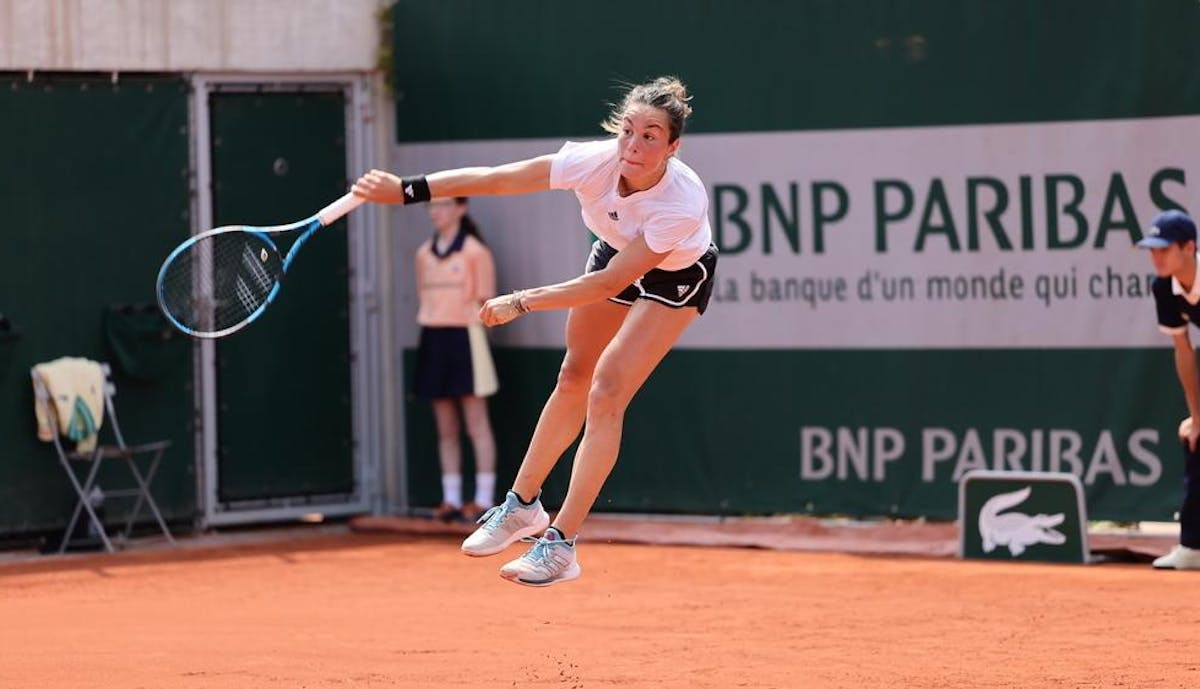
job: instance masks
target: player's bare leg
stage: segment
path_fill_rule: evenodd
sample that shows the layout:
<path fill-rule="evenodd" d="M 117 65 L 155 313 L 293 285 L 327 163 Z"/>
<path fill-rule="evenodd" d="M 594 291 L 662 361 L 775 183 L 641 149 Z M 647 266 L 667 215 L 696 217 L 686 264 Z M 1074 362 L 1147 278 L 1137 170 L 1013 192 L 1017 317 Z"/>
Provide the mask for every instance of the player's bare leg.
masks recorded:
<path fill-rule="evenodd" d="M 595 501 L 617 458 L 625 410 L 635 394 L 698 313 L 695 309 L 672 309 L 648 300 L 639 300 L 631 309 L 626 321 L 598 360 L 589 392 L 584 436 L 576 456 L 567 497 L 552 526 L 526 554 L 502 567 L 500 575 L 517 583 L 533 586 L 544 586 L 576 578 L 582 573 L 575 554 L 575 536 Z"/>
<path fill-rule="evenodd" d="M 577 452 L 567 497 L 553 524 L 569 537 L 576 535 L 599 493 L 617 458 L 625 411 L 634 396 L 691 322 L 699 315 L 695 308 L 673 309 L 649 300 L 639 300 L 632 308 L 626 322 L 599 360 L 589 394 L 584 437 Z"/>
<path fill-rule="evenodd" d="M 556 386 L 545 404 L 513 486 L 520 497 L 529 501 L 537 495 L 546 477 L 563 453 L 578 436 L 587 412 L 587 399 L 597 361 L 625 320 L 631 307 L 604 301 L 569 310 L 566 327 L 567 351 L 559 371 Z"/>
<path fill-rule="evenodd" d="M 496 554 L 521 538 L 540 535 L 549 523 L 549 517 L 538 498 L 542 483 L 561 455 L 578 435 L 586 413 L 587 393 L 597 359 L 619 328 L 629 309 L 609 301 L 570 309 L 566 325 L 567 349 L 555 389 L 545 405 L 512 490 L 508 491 L 503 503 L 485 512 L 479 520 L 480 527 L 464 541 L 461 548 L 466 555 L 480 556 Z"/>

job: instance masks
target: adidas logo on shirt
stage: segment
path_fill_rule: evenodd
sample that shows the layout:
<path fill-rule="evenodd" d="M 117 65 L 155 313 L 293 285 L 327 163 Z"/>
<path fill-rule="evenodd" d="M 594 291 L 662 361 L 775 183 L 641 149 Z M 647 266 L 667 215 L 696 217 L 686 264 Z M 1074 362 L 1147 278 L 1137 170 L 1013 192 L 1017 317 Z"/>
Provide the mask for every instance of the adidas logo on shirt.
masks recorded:
<path fill-rule="evenodd" d="M 619 219 L 618 212 L 614 210 L 615 211 L 609 211 L 607 214 L 610 219 L 614 221 L 618 221 Z"/>

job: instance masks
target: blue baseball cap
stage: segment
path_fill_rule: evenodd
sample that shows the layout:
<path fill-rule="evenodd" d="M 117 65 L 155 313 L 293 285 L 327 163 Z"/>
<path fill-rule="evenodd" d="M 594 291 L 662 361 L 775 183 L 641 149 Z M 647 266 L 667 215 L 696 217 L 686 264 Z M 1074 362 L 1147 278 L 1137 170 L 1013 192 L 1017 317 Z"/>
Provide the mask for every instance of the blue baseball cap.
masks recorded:
<path fill-rule="evenodd" d="M 1182 211 L 1173 209 L 1162 212 L 1153 219 L 1150 227 L 1145 230 L 1145 237 L 1137 242 L 1136 246 L 1142 248 L 1164 248 L 1173 243 L 1183 243 L 1187 241 L 1195 241 L 1197 237 L 1196 226 L 1192 219 Z"/>

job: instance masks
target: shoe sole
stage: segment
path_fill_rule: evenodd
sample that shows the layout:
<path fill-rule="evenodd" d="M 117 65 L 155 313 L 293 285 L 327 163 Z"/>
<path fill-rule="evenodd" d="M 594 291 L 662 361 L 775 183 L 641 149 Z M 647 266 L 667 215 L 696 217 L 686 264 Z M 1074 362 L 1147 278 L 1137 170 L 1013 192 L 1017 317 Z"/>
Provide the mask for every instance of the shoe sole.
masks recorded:
<path fill-rule="evenodd" d="M 464 544 L 460 549 L 462 553 L 474 557 L 485 557 L 498 554 L 506 549 L 511 545 L 524 537 L 539 535 L 550 525 L 550 519 L 548 514 L 544 510 L 535 524 L 521 529 L 514 533 L 500 545 L 496 547 L 484 550 L 468 550 Z"/>
<path fill-rule="evenodd" d="M 1156 570 L 1165 571 L 1193 571 L 1200 570 L 1200 566 L 1196 566 L 1189 563 L 1188 565 L 1172 564 L 1159 565 L 1155 564 L 1151 566 Z"/>
<path fill-rule="evenodd" d="M 562 575 L 548 580 L 528 580 L 522 579 L 518 576 L 507 576 L 501 571 L 501 577 L 507 580 L 521 585 L 533 587 L 544 587 L 573 580 L 579 578 L 582 572 L 581 566 L 576 562 L 571 565 Z"/>

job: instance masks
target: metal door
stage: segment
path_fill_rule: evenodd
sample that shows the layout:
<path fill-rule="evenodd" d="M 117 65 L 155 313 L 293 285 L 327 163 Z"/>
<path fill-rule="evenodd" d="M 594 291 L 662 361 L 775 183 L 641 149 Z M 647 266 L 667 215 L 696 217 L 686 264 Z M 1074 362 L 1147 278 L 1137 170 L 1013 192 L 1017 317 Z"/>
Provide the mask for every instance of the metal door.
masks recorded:
<path fill-rule="evenodd" d="M 267 509 L 274 507 L 347 502 L 355 491 L 350 346 L 348 248 L 344 219 L 309 240 L 287 274 L 278 297 L 267 312 L 249 328 L 216 343 L 216 500 L 223 509 Z M 257 90 L 244 87 L 231 91 L 215 90 L 208 94 L 209 135 L 211 156 L 213 224 L 273 225 L 301 219 L 346 192 L 346 100 L 342 90 Z"/>

